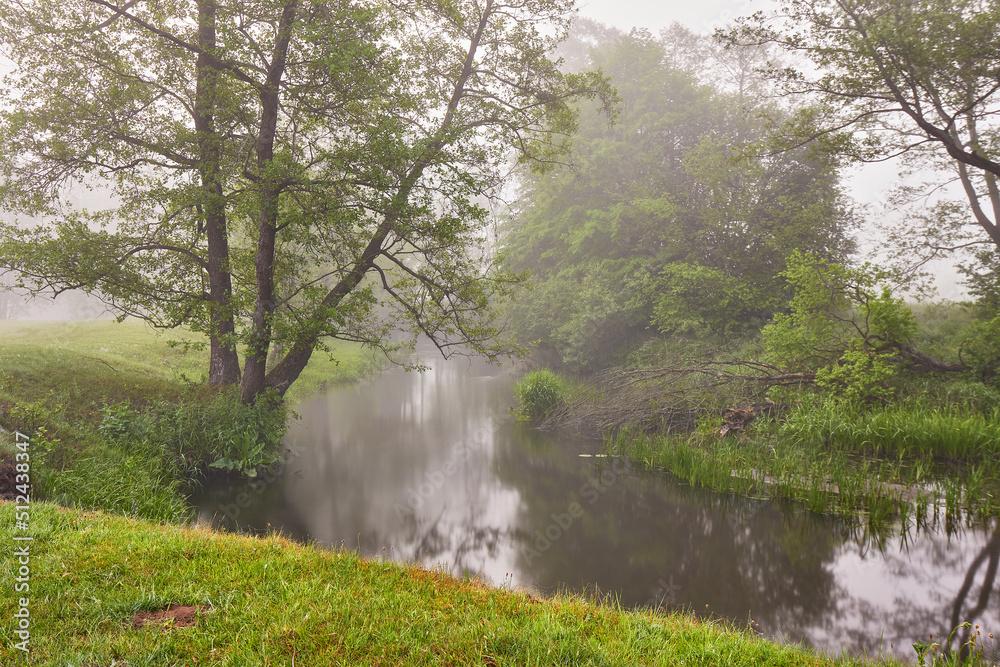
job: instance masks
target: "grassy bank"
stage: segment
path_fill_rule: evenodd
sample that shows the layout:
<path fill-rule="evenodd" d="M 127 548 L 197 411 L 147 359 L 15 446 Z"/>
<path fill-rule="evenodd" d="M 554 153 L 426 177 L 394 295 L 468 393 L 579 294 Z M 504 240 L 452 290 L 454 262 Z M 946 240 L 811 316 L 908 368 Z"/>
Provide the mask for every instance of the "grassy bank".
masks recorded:
<path fill-rule="evenodd" d="M 796 500 L 813 511 L 859 517 L 873 526 L 901 523 L 904 529 L 929 521 L 966 521 L 1000 514 L 1000 390 L 968 377 L 909 377 L 890 401 L 847 400 L 806 386 L 773 392 L 777 403 L 766 403 L 760 393 L 734 382 L 718 387 L 714 375 L 676 373 L 668 369 L 684 366 L 678 362 L 665 370 L 629 368 L 582 383 L 555 376 L 547 370 L 530 372 L 515 387 L 521 415 L 533 421 L 605 433 L 607 454 L 626 456 L 651 468 L 664 470 L 691 483 L 720 492 Z M 527 391 L 540 386 L 551 390 L 545 393 Z"/>
<path fill-rule="evenodd" d="M 924 523 L 993 516 L 1000 512 L 1000 415 L 995 407 L 985 414 L 970 406 L 931 407 L 905 403 L 882 406 L 864 406 L 824 402 L 793 406 L 777 420 L 760 419 L 739 434 L 719 437 L 720 419 L 705 419 L 695 433 L 652 435 L 626 429 L 607 441 L 607 450 L 670 472 L 694 484 L 722 492 L 797 500 L 816 512 L 861 516 L 872 526 L 900 520 L 904 529 Z"/>
<path fill-rule="evenodd" d="M 48 322 L 0 321 L 0 374 L 6 387 L 12 381 L 17 383 L 22 399 L 29 401 L 47 397 L 51 391 L 62 392 L 81 406 L 87 405 L 86 391 L 71 391 L 93 388 L 111 403 L 145 398 L 176 400 L 191 393 L 196 386 L 204 384 L 208 368 L 208 349 L 185 348 L 184 343 L 198 345 L 207 342 L 203 335 L 183 330 L 159 332 L 138 321 L 117 322 L 102 320 L 67 323 Z M 380 362 L 367 350 L 356 344 L 332 342 L 332 356 L 318 351 L 286 397 L 291 404 L 329 384 L 355 380 L 376 370 Z"/>
<path fill-rule="evenodd" d="M 0 539 L 9 546 L 2 551 L 6 586 L 10 586 L 18 567 L 13 556 L 14 535 L 30 535 L 29 603 L 31 664 L 48 665 L 330 665 L 800 665 L 861 664 L 857 659 L 835 662 L 799 649 L 776 645 L 747 633 L 679 614 L 668 616 L 625 612 L 569 596 L 541 601 L 524 592 L 498 590 L 448 575 L 293 543 L 281 537 L 251 538 L 172 526 L 156 526 L 132 519 L 41 504 L 31 505 L 28 531 L 15 531 L 14 506 L 0 502 Z M 13 593 L 0 596 L 0 664 L 25 664 L 11 620 L 21 610 Z M 192 627 L 177 620 L 135 628 L 136 612 L 155 612 L 171 605 L 199 607 Z"/>
<path fill-rule="evenodd" d="M 234 391 L 206 388 L 208 352 L 197 345 L 205 341 L 200 336 L 183 331 L 157 334 L 138 322 L 93 321 L 73 323 L 0 322 L 0 427 L 32 435 L 36 465 L 33 481 L 36 494 L 69 505 L 92 507 L 169 521 L 185 515 L 184 489 L 209 465 L 246 472 L 277 457 L 285 414 L 241 406 Z M 327 383 L 357 379 L 377 367 L 372 355 L 354 344 L 334 346 L 335 360 L 318 353 L 288 396 L 289 403 Z M 12 434 L 0 434 L 0 451 L 11 452 Z"/>

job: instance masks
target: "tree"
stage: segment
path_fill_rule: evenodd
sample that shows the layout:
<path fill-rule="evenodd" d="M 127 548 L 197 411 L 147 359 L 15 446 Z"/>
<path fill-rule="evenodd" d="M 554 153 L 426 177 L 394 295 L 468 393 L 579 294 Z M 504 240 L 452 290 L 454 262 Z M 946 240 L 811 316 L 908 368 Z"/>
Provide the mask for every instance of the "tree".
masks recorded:
<path fill-rule="evenodd" d="M 186 323 L 211 333 L 214 351 L 244 349 L 241 395 L 247 403 L 268 392 L 285 393 L 327 336 L 386 348 L 394 330 L 426 335 L 445 353 L 460 344 L 491 357 L 507 350 L 489 316 L 494 299 L 503 297 L 518 277 L 481 261 L 487 212 L 482 202 L 501 191 L 509 157 L 543 167 L 566 149 L 565 137 L 574 125 L 573 98 L 608 93 L 597 75 L 561 75 L 547 56 L 564 29 L 569 4 L 561 0 L 353 3 L 295 0 L 242 3 L 134 0 L 118 7 L 107 0 L 76 0 L 59 4 L 18 2 L 3 10 L 2 43 L 19 68 L 9 81 L 10 97 L 31 99 L 31 105 L 5 114 L 1 137 L 6 183 L 0 202 L 9 209 L 32 208 L 52 216 L 51 226 L 11 235 L 0 247 L 0 260 L 35 279 L 35 288 L 83 287 L 98 292 L 121 311 L 167 327 Z M 96 174 L 108 180 L 117 204 L 105 211 L 67 211 L 59 204 L 59 186 Z M 282 354 L 268 369 L 268 352 L 276 342 Z M 31 189 L 40 174 L 45 190 Z"/>
<path fill-rule="evenodd" d="M 511 317 L 525 341 L 541 341 L 543 347 L 577 370 L 592 371 L 623 360 L 625 354 L 658 333 L 728 334 L 753 330 L 785 303 L 785 284 L 779 275 L 792 248 L 809 249 L 832 259 L 843 259 L 853 248 L 849 235 L 851 219 L 839 187 L 836 161 L 807 149 L 771 155 L 756 148 L 769 140 L 767 126 L 757 115 L 781 112 L 772 105 L 753 103 L 746 86 L 727 93 L 697 82 L 696 73 L 676 68 L 664 42 L 642 32 L 634 32 L 592 51 L 592 63 L 608 73 L 623 100 L 618 124 L 611 126 L 598 114 L 584 111 L 574 142 L 573 165 L 529 180 L 520 206 L 503 242 L 512 269 L 531 271 L 534 291 L 519 298 Z"/>
<path fill-rule="evenodd" d="M 912 314 L 899 297 L 893 295 L 890 286 L 891 274 L 867 263 L 854 269 L 795 251 L 784 274 L 794 291 L 789 313 L 778 313 L 762 331 L 762 341 L 770 361 L 790 373 L 811 374 L 820 388 L 849 399 L 885 398 L 889 392 L 886 384 L 897 374 L 906 353 L 920 355 L 908 345 L 916 332 L 916 323 Z"/>
<path fill-rule="evenodd" d="M 996 54 L 1000 48 L 1000 3 L 990 0 L 783 0 L 772 14 L 758 13 L 741 21 L 738 28 L 719 35 L 730 45 L 775 45 L 801 59 L 801 67 L 772 67 L 769 73 L 789 93 L 820 103 L 801 126 L 789 125 L 789 146 L 819 138 L 859 161 L 878 161 L 901 155 L 909 157 L 911 168 L 935 168 L 950 171 L 961 186 L 979 231 L 978 240 L 1000 248 L 1000 187 L 1000 140 L 997 122 L 1000 111 L 1000 84 Z M 960 247 L 971 241 L 967 238 L 946 234 L 923 243 L 932 250 Z M 927 219 L 927 231 L 946 228 L 950 216 L 941 210 Z M 897 227 L 899 241 L 915 236 L 911 218 Z"/>
<path fill-rule="evenodd" d="M 170 9 L 138 2 L 141 13 L 128 20 L 106 2 L 65 3 L 54 13 L 43 3 L 7 3 L 0 12 L 0 44 L 17 67 L 7 76 L 1 140 L 5 150 L 0 204 L 5 210 L 54 218 L 52 224 L 25 228 L 6 226 L 0 257 L 7 268 L 17 270 L 35 294 L 48 290 L 57 295 L 77 287 L 98 295 L 122 315 L 140 317 L 165 328 L 187 323 L 211 337 L 210 384 L 230 384 L 239 380 L 222 164 L 224 146 L 235 142 L 239 122 L 231 117 L 223 129 L 216 130 L 219 76 L 210 53 L 215 49 L 217 4 L 203 0 L 175 21 L 188 29 L 174 35 L 150 21 L 171 22 Z M 65 187 L 74 182 L 98 183 L 110 191 L 111 206 L 99 211 L 74 210 L 65 200 Z"/>

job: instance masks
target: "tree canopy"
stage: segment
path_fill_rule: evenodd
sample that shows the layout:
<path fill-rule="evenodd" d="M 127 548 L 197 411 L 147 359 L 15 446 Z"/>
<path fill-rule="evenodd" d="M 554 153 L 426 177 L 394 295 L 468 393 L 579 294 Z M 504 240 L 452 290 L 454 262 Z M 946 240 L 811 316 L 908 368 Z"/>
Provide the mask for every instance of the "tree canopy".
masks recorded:
<path fill-rule="evenodd" d="M 573 165 L 530 180 L 503 244 L 511 268 L 530 271 L 535 290 L 519 299 L 511 315 L 525 341 L 538 341 L 572 367 L 589 371 L 616 361 L 639 343 L 660 333 L 730 334 L 759 327 L 786 301 L 785 283 L 780 274 L 792 249 L 804 249 L 838 261 L 852 250 L 850 214 L 838 182 L 837 161 L 809 148 L 771 153 L 768 115 L 785 113 L 777 106 L 761 99 L 745 79 L 728 89 L 699 83 L 699 72 L 679 65 L 693 61 L 677 48 L 678 28 L 660 39 L 639 31 L 602 42 L 592 53 L 592 64 L 608 74 L 622 99 L 619 122 L 611 125 L 593 109 L 585 108 L 574 137 Z"/>
<path fill-rule="evenodd" d="M 610 96 L 604 80 L 594 74 L 563 75 L 547 55 L 564 33 L 570 4 L 564 0 L 415 1 L 398 3 L 291 0 L 247 3 L 210 0 L 72 0 L 62 3 L 20 0 L 0 8 L 0 49 L 16 66 L 6 78 L 0 129 L 0 208 L 47 218 L 44 225 L 0 229 L 0 266 L 17 272 L 33 291 L 79 289 L 98 294 L 122 315 L 139 316 L 163 328 L 186 324 L 208 333 L 212 341 L 211 383 L 240 383 L 245 402 L 271 391 L 283 394 L 327 336 L 387 348 L 395 331 L 426 335 L 445 352 L 459 343 L 490 357 L 509 349 L 490 319 L 492 306 L 519 278 L 489 262 L 487 202 L 502 189 L 512 158 L 540 168 L 565 151 L 576 116 L 570 102 L 582 96 Z M 64 189 L 73 182 L 109 190 L 111 203 L 101 210 L 69 207 Z"/>
<path fill-rule="evenodd" d="M 859 161 L 879 161 L 904 154 L 913 170 L 934 169 L 959 185 L 968 206 L 958 209 L 948 201 L 895 225 L 891 241 L 905 253 L 934 252 L 985 243 L 991 245 L 984 264 L 1000 245 L 1000 137 L 997 132 L 1000 115 L 1000 68 L 996 55 L 1000 49 L 1000 3 L 990 0 L 782 0 L 774 13 L 760 13 L 742 20 L 739 27 L 722 35 L 730 45 L 774 45 L 798 58 L 796 67 L 771 66 L 768 73 L 790 94 L 804 97 L 818 104 L 807 115 L 808 127 L 788 126 L 788 146 L 818 138 Z M 933 187 L 918 188 L 917 195 L 940 194 L 940 181 Z M 976 233 L 969 234 L 970 221 Z"/>

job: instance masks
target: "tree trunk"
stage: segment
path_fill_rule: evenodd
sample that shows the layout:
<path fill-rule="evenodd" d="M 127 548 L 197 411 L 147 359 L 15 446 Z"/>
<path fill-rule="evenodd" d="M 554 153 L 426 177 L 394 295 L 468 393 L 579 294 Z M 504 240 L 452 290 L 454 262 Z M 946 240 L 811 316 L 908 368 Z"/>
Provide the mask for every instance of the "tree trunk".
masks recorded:
<path fill-rule="evenodd" d="M 346 296 L 354 290 L 373 267 L 382 250 L 383 244 L 398 221 L 402 209 L 409 200 L 413 189 L 425 170 L 447 144 L 448 137 L 458 106 L 467 92 L 465 86 L 474 69 L 475 58 L 484 33 L 494 10 L 493 0 L 487 0 L 476 31 L 469 45 L 463 67 L 456 81 L 444 116 L 439 127 L 421 155 L 409 169 L 393 198 L 393 205 L 350 270 L 324 298 L 318 312 L 328 312 L 337 308 Z M 264 376 L 268 348 L 265 344 L 256 361 L 254 371 L 256 394 L 248 397 L 250 360 L 249 353 L 242 386 L 244 402 L 252 402 L 257 396 L 270 389 L 282 397 L 305 368 L 319 339 L 319 335 L 311 332 L 297 337 L 289 352 Z M 269 294 L 273 294 L 273 275 Z M 259 245 L 258 268 L 261 259 Z M 262 292 L 258 291 L 258 303 Z M 258 280 L 258 290 L 262 286 Z M 257 313 L 255 311 L 255 330 Z M 259 372 L 260 380 L 256 379 Z"/>
<path fill-rule="evenodd" d="M 199 166 L 202 194 L 202 211 L 208 248 L 209 308 L 210 316 L 210 354 L 209 385 L 233 385 L 240 380 L 240 371 L 235 339 L 234 314 L 232 310 L 232 282 L 229 270 L 229 253 L 225 198 L 221 174 L 221 142 L 216 132 L 214 119 L 219 72 L 211 65 L 209 56 L 203 53 L 197 59 L 197 86 L 195 108 L 195 120 L 199 143 Z M 199 46 L 207 52 L 214 52 L 216 44 L 216 0 L 199 0 Z"/>
<path fill-rule="evenodd" d="M 283 396 L 305 368 L 314 350 L 316 340 L 307 340 L 296 342 L 292 348 L 266 376 L 266 384 L 267 388 L 274 391 L 279 396 Z"/>
<path fill-rule="evenodd" d="M 251 330 L 241 385 L 241 401 L 250 405 L 266 392 L 266 369 L 268 352 L 270 347 L 272 319 L 276 308 L 275 297 L 274 265 L 280 196 L 282 189 L 278 175 L 271 170 L 272 165 L 279 109 L 279 98 L 298 0 L 289 0 L 285 5 L 277 31 L 277 37 L 266 81 L 260 90 L 261 112 L 257 150 L 257 163 L 260 193 L 257 250 L 255 260 L 256 298 L 251 324 Z"/>

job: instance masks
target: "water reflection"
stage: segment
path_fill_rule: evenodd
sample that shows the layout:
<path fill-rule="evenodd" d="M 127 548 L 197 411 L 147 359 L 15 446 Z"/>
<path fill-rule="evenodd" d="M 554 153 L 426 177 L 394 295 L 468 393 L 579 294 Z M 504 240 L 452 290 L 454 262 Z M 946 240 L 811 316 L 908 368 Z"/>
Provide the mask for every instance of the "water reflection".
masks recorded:
<path fill-rule="evenodd" d="M 290 460 L 280 475 L 233 487 L 207 490 L 197 501 L 202 516 L 221 526 L 249 530 L 279 529 L 290 536 L 484 576 L 490 580 L 543 590 L 599 591 L 615 595 L 625 605 L 683 607 L 743 622 L 754 621 L 766 635 L 838 651 L 873 654 L 890 651 L 913 657 L 912 644 L 934 632 L 945 636 L 959 621 L 979 622 L 984 636 L 998 627 L 997 566 L 1000 555 L 1000 531 L 986 527 L 967 528 L 957 534 L 930 531 L 911 536 L 866 536 L 854 523 L 806 512 L 798 506 L 708 493 L 662 475 L 636 470 L 621 460 L 579 456 L 600 454 L 600 444 L 562 434 L 540 433 L 510 419 L 511 374 L 477 362 L 428 360 L 432 368 L 421 374 L 392 370 L 368 384 L 329 392 L 296 408 L 303 418 L 291 426 L 286 439 Z"/>

